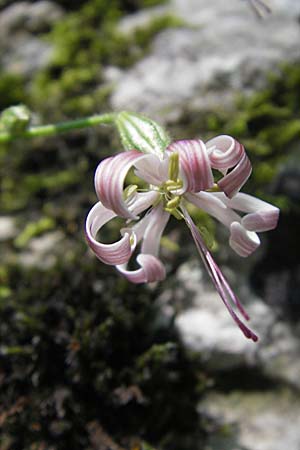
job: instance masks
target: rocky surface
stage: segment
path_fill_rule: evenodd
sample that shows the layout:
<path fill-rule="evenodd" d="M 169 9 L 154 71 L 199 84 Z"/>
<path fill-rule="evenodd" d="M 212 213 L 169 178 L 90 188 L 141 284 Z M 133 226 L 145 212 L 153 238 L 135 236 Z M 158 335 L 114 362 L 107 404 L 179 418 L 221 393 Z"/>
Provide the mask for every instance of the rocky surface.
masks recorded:
<path fill-rule="evenodd" d="M 207 396 L 200 409 L 201 412 L 218 424 L 219 428 L 212 433 L 204 450 L 281 450 L 287 448 L 290 450 L 298 450 L 300 446 L 299 422 L 300 418 L 300 405 L 299 398 L 292 392 L 288 390 L 278 390 L 275 392 L 261 391 L 244 393 L 234 391 L 229 394 L 212 394 Z"/>
<path fill-rule="evenodd" d="M 154 42 L 151 54 L 142 60 L 115 80 L 115 91 L 112 97 L 112 107 L 116 109 L 131 109 L 175 121 L 181 114 L 183 110 L 207 109 L 226 106 L 230 106 L 237 93 L 250 91 L 264 84 L 266 72 L 274 70 L 279 62 L 293 60 L 300 57 L 299 43 L 300 39 L 300 28 L 298 18 L 300 14 L 300 3 L 292 0 L 273 0 L 269 2 L 274 12 L 263 20 L 259 20 L 245 1 L 236 0 L 229 2 L 218 0 L 211 2 L 204 0 L 171 0 L 168 6 L 163 8 L 164 12 L 169 12 L 181 18 L 186 25 L 177 29 L 167 30 L 159 34 Z M 142 26 L 155 14 L 155 10 L 123 19 L 121 29 L 128 32 L 138 26 Z"/>
<path fill-rule="evenodd" d="M 7 72 L 24 76 L 30 76 L 48 63 L 52 55 L 53 50 L 51 45 L 42 39 L 39 35 L 49 31 L 56 21 L 62 17 L 63 12 L 61 8 L 53 2 L 45 0 L 34 3 L 24 1 L 16 2 L 2 10 L 0 14 L 0 62 L 3 69 Z"/>
<path fill-rule="evenodd" d="M 199 406 L 199 412 L 213 424 L 205 450 L 280 450 L 284 448 L 298 450 L 300 445 L 299 421 L 300 417 L 300 403 L 298 394 L 300 387 L 300 347 L 297 329 L 284 320 L 280 320 L 274 310 L 251 292 L 244 279 L 239 276 L 239 287 L 238 292 L 251 318 L 251 326 L 260 336 L 259 342 L 255 344 L 245 339 L 237 327 L 201 268 L 200 263 L 190 261 L 180 266 L 176 275 L 181 287 L 176 292 L 176 301 L 183 306 L 176 319 L 176 326 L 186 346 L 189 350 L 203 359 L 205 366 L 217 379 L 217 383 Z M 232 283 L 236 284 L 235 276 L 223 268 Z M 189 297 L 189 305 L 185 304 Z"/>
<path fill-rule="evenodd" d="M 278 318 L 276 313 L 258 297 L 256 297 L 247 285 L 245 279 L 239 281 L 238 293 L 251 319 L 249 326 L 256 331 L 260 338 L 257 344 L 247 340 L 235 324 L 209 280 L 205 277 L 199 262 L 197 264 L 192 261 L 186 263 L 179 268 L 177 276 L 182 289 L 182 299 L 183 309 L 178 315 L 176 321 L 177 326 L 187 347 L 203 357 L 206 365 L 210 370 L 217 371 L 232 370 L 244 367 L 254 369 L 277 382 L 282 382 L 300 389 L 300 347 L 296 327 Z M 189 292 L 189 306 L 184 308 L 186 293 Z M 177 301 L 180 301 L 181 293 L 177 290 Z"/>

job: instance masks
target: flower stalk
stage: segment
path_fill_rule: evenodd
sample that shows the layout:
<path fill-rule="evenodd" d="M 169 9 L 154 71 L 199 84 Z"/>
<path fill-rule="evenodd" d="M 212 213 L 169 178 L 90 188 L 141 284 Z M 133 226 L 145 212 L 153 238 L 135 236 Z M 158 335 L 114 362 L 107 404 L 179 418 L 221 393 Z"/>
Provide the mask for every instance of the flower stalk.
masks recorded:
<path fill-rule="evenodd" d="M 39 126 L 33 126 L 29 127 L 20 133 L 15 133 L 8 131 L 0 132 L 0 143 L 4 143 L 13 141 L 17 139 L 28 139 L 37 137 L 41 137 L 54 136 L 63 133 L 78 129 L 82 129 L 100 125 L 113 124 L 115 121 L 116 115 L 113 113 L 105 113 L 107 114 L 95 115 L 85 118 L 79 119 L 63 122 L 56 124 L 51 124 Z"/>

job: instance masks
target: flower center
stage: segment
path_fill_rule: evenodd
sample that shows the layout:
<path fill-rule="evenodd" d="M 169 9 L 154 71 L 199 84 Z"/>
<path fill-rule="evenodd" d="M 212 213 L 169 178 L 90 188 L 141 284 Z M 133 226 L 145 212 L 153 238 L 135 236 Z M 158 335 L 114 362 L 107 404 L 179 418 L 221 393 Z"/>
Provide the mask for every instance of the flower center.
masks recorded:
<path fill-rule="evenodd" d="M 172 153 L 169 159 L 168 176 L 168 180 L 162 184 L 160 188 L 163 195 L 164 209 L 171 214 L 176 218 L 180 220 L 183 218 L 182 214 L 178 208 L 180 205 L 182 195 L 177 193 L 183 186 L 183 181 L 179 177 L 179 157 L 178 153 Z"/>

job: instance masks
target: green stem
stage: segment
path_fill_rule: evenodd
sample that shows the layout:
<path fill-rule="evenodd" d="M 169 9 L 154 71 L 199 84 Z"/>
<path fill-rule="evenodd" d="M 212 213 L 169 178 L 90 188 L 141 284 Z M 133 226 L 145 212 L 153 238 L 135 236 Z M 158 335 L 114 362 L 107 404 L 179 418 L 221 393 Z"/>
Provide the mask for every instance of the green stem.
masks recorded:
<path fill-rule="evenodd" d="M 111 113 L 106 114 L 98 115 L 91 116 L 86 118 L 69 121 L 56 124 L 45 125 L 41 126 L 34 126 L 29 128 L 21 134 L 15 135 L 6 132 L 0 134 L 0 143 L 6 142 L 10 142 L 14 140 L 23 138 L 30 139 L 28 138 L 38 137 L 51 136 L 70 131 L 76 129 L 80 129 L 98 125 L 103 124 L 112 124 L 115 119 L 115 114 Z"/>

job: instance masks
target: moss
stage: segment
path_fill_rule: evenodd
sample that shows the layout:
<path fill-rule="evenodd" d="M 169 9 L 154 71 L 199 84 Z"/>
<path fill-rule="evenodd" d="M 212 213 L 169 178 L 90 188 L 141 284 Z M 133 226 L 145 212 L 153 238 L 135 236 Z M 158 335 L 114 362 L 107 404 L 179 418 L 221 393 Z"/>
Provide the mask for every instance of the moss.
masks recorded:
<path fill-rule="evenodd" d="M 40 111 L 53 120 L 58 120 L 64 115 L 77 116 L 107 109 L 107 100 L 111 90 L 110 86 L 105 86 L 103 76 L 103 67 L 110 65 L 126 68 L 133 64 L 147 52 L 154 36 L 163 29 L 180 26 L 182 22 L 174 16 L 166 15 L 155 19 L 142 29 L 135 30 L 130 35 L 121 33 L 117 28 L 118 20 L 129 7 L 116 0 L 107 7 L 107 2 L 100 0 L 91 0 L 84 3 L 79 11 L 68 14 L 64 19 L 57 23 L 47 38 L 55 47 L 55 54 L 49 67 L 38 74 L 33 84 L 32 93 L 32 108 Z M 143 8 L 143 2 L 137 2 L 136 8 Z"/>
<path fill-rule="evenodd" d="M 170 322 L 162 321 L 159 310 L 154 301 L 158 291 L 141 287 L 137 290 L 126 282 L 120 295 L 120 280 L 105 267 L 83 257 L 83 247 L 77 245 L 76 259 L 73 264 L 63 264 L 47 272 L 31 271 L 10 266 L 7 275 L 8 286 L 13 292 L 6 303 L 0 304 L 1 323 L 0 327 L 3 388 L 0 395 L 1 404 L 7 413 L 2 424 L 2 433 L 12 439 L 12 448 L 27 448 L 43 440 L 47 446 L 54 446 L 58 449 L 73 448 L 87 448 L 91 445 L 90 424 L 95 421 L 101 424 L 101 429 L 123 448 L 133 448 L 127 444 L 138 437 L 138 442 L 144 440 L 158 448 L 180 450 L 189 448 L 178 442 L 178 436 L 188 436 L 198 432 L 196 406 L 200 394 L 198 379 L 201 372 L 199 363 L 186 355 Z M 18 413 L 12 408 L 20 401 Z"/>
<path fill-rule="evenodd" d="M 22 76 L 8 73 L 4 73 L 0 71 L 0 111 L 12 105 L 20 103 L 25 103 L 29 100 L 25 92 L 24 83 Z"/>

